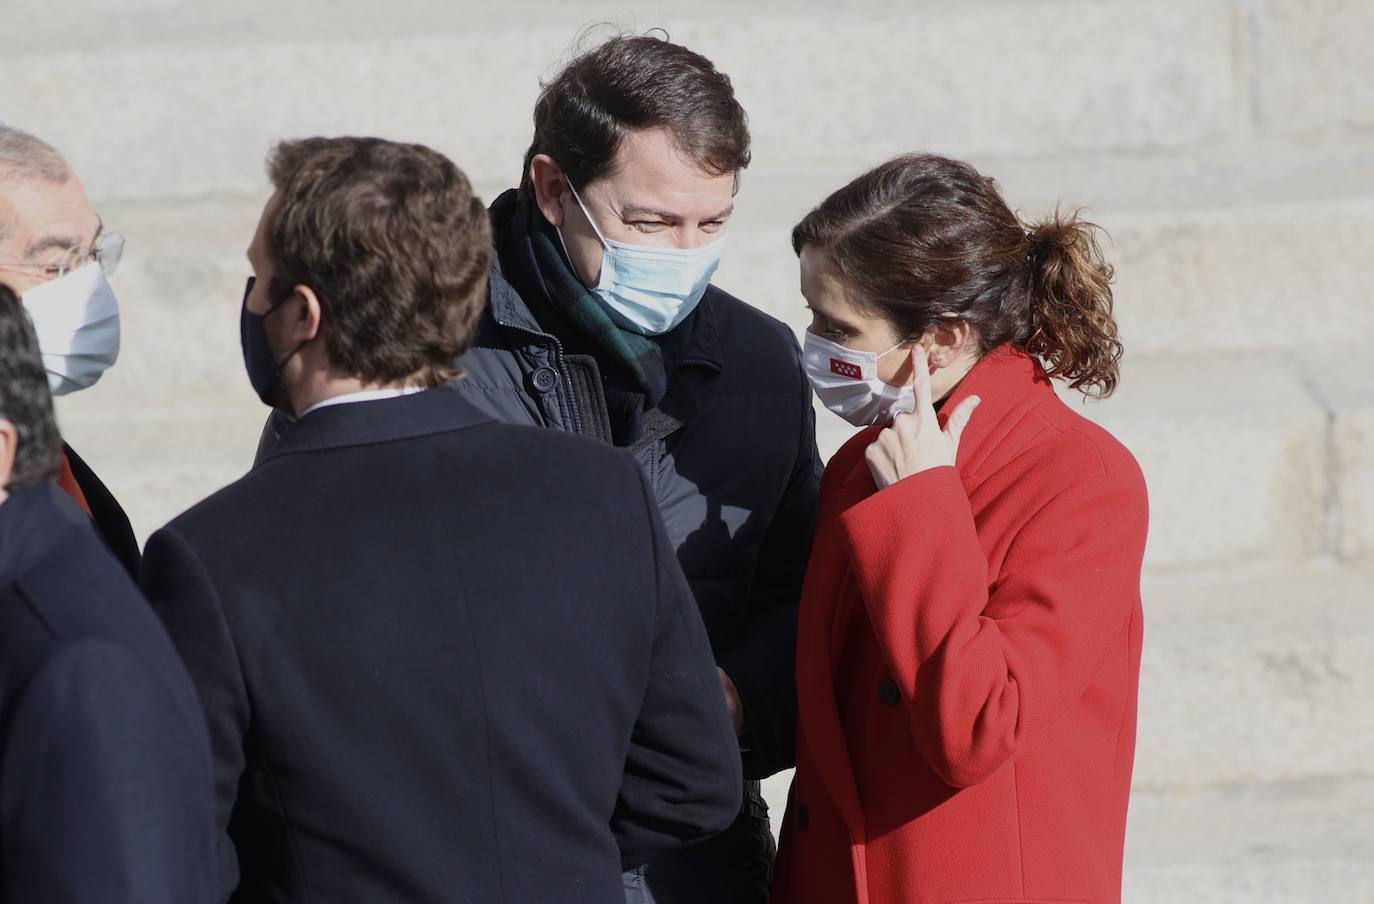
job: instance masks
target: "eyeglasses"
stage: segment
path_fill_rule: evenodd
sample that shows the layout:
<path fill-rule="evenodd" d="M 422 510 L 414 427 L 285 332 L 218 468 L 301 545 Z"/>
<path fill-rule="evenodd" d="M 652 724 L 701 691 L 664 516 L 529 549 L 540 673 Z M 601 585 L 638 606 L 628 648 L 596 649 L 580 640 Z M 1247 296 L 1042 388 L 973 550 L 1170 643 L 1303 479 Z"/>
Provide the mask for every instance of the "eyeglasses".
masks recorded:
<path fill-rule="evenodd" d="M 125 248 L 125 237 L 117 231 L 104 232 L 102 223 L 91 248 L 87 249 L 80 245 L 69 248 L 58 262 L 50 264 L 36 264 L 25 262 L 0 262 L 0 268 L 40 270 L 47 281 L 59 278 L 91 261 L 98 262 L 107 276 L 115 274 Z"/>

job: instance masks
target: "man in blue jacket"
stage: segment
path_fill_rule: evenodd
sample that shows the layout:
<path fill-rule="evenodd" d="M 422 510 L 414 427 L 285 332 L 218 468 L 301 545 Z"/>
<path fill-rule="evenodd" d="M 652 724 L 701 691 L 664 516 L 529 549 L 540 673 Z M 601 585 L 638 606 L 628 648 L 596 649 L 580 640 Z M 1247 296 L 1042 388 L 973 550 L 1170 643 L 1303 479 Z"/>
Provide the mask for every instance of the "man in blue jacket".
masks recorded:
<path fill-rule="evenodd" d="M 127 575 L 98 538 L 88 517 L 55 484 L 62 453 L 37 340 L 14 292 L 0 284 L 0 710 L 0 901 L 108 904 L 199 904 L 209 902 L 213 861 L 210 764 L 206 729 L 193 687 L 166 634 Z"/>
<path fill-rule="evenodd" d="M 774 848 L 757 781 L 794 764 L 796 612 L 814 525 L 820 463 L 815 446 L 811 395 L 794 338 L 786 326 L 710 283 L 728 242 L 733 199 L 751 151 L 747 122 L 727 76 L 691 49 L 651 36 L 621 36 L 582 53 L 546 84 L 535 106 L 533 135 L 517 188 L 498 197 L 491 209 L 497 255 L 488 308 L 471 351 L 461 362 L 471 376 L 457 386 L 476 406 L 495 417 L 594 436 L 633 452 L 647 476 L 711 637 L 723 693 L 734 717 L 747 783 L 740 814 L 728 831 L 700 845 L 653 861 L 625 876 L 627 900 L 663 904 L 765 901 Z"/>

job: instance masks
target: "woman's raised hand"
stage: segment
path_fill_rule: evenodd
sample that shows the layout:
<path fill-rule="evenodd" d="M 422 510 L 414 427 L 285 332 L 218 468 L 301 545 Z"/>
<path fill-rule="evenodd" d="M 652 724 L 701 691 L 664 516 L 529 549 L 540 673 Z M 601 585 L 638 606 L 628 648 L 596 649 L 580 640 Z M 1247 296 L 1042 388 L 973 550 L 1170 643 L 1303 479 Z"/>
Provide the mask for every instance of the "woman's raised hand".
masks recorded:
<path fill-rule="evenodd" d="M 865 458 L 879 490 L 911 475 L 937 467 L 954 465 L 961 435 L 973 411 L 981 401 L 977 396 L 969 396 L 951 412 L 944 429 L 940 427 L 934 407 L 927 351 L 918 343 L 912 348 L 911 359 L 914 372 L 916 403 L 915 412 L 898 414 L 892 425 L 879 433 L 877 439 L 867 448 Z"/>

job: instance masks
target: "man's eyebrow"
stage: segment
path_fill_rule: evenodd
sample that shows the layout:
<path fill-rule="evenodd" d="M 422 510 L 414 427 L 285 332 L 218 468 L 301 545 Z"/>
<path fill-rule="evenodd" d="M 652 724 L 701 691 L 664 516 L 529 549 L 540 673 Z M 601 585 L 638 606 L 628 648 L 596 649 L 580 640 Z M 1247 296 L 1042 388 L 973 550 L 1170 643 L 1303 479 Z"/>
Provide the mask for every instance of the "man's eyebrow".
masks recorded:
<path fill-rule="evenodd" d="M 51 233 L 40 238 L 30 246 L 26 255 L 30 259 L 54 247 L 65 251 L 82 245 L 82 239 L 78 236 L 60 233 Z M 97 226 L 93 244 L 98 240 L 103 232 L 103 221 L 97 214 Z"/>
<path fill-rule="evenodd" d="M 676 222 L 681 218 L 674 212 L 635 205 L 627 205 L 620 210 L 623 218 L 642 217 L 649 217 L 664 220 L 670 222 Z"/>
<path fill-rule="evenodd" d="M 622 209 L 621 214 L 623 218 L 644 217 L 650 217 L 663 220 L 670 223 L 677 223 L 683 218 L 675 212 L 636 205 L 627 205 Z M 702 222 L 712 222 L 725 219 L 732 214 L 734 205 L 732 204 L 721 212 L 713 216 L 705 218 Z"/>
<path fill-rule="evenodd" d="M 39 239 L 29 247 L 27 257 L 32 258 L 49 249 L 56 248 L 63 250 L 67 250 L 80 245 L 82 241 L 80 237 L 67 234 L 51 233 Z"/>

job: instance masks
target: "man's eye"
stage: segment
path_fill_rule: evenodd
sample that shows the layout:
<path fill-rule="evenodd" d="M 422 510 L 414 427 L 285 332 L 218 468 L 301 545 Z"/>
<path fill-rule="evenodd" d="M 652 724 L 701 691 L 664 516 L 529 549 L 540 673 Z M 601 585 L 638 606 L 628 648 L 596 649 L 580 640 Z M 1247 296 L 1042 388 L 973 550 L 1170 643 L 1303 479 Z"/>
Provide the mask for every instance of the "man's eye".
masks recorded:
<path fill-rule="evenodd" d="M 701 224 L 700 228 L 705 232 L 712 233 L 719 231 L 724 225 L 724 221 L 710 221 Z"/>
<path fill-rule="evenodd" d="M 661 222 L 649 221 L 634 221 L 628 224 L 638 231 L 648 233 L 661 231 L 667 225 Z"/>

